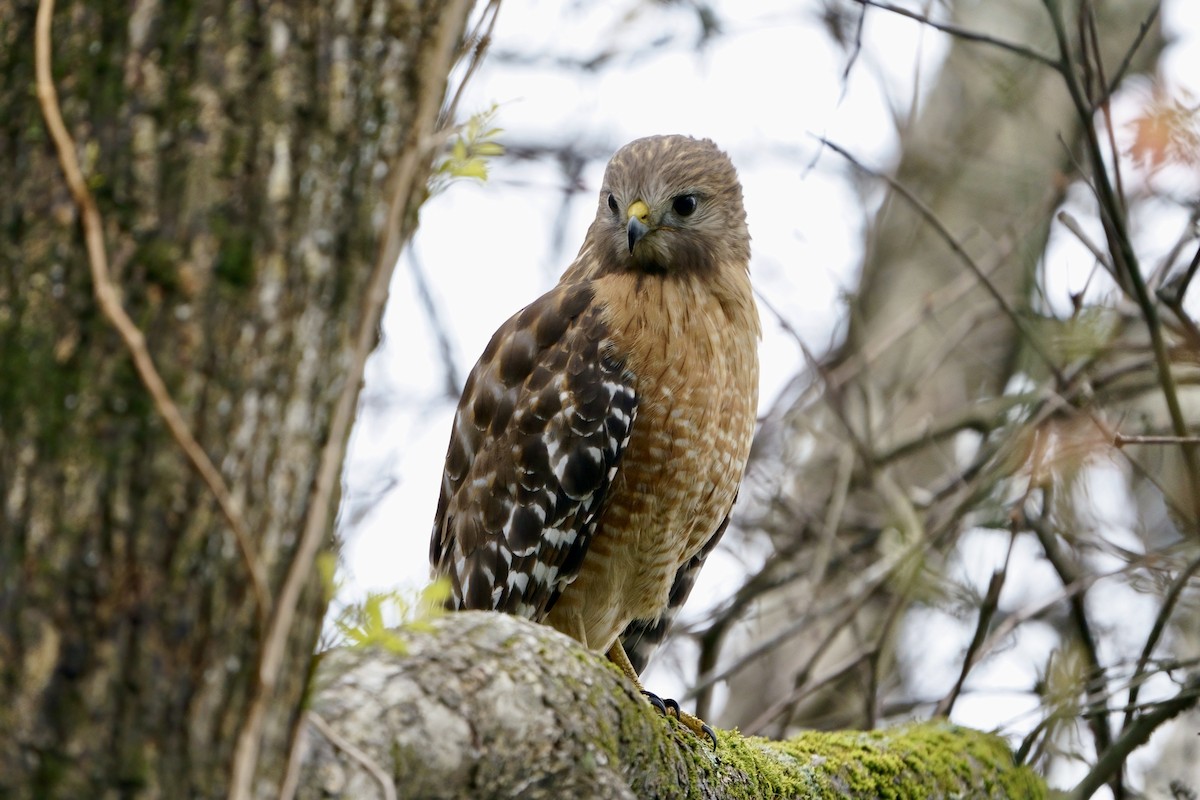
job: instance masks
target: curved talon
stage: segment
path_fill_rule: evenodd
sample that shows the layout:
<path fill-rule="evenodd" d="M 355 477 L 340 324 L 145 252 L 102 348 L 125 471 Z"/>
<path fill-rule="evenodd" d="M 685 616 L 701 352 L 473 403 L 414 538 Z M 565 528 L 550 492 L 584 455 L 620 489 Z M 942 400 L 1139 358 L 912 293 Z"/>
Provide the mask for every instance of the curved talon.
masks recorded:
<path fill-rule="evenodd" d="M 647 699 L 664 717 L 673 716 L 684 726 L 698 736 L 706 737 L 712 744 L 714 751 L 718 748 L 718 741 L 714 730 L 702 720 L 692 715 L 682 711 L 677 701 L 669 698 L 664 699 L 643 688 L 641 692 Z"/>
<path fill-rule="evenodd" d="M 619 640 L 610 647 L 607 654 L 609 658 L 660 713 L 665 717 L 673 715 L 681 724 L 698 736 L 706 736 L 712 743 L 715 751 L 719 743 L 713 729 L 697 717 L 682 711 L 677 701 L 673 699 L 663 699 L 642 687 L 636 671 L 632 666 Z"/>
<path fill-rule="evenodd" d="M 658 711 L 665 716 L 667 715 L 667 706 L 661 698 L 649 691 L 642 689 L 641 692 Z M 678 708 L 677 703 L 674 707 Z M 669 702 L 674 703 L 674 701 L 670 701 Z"/>

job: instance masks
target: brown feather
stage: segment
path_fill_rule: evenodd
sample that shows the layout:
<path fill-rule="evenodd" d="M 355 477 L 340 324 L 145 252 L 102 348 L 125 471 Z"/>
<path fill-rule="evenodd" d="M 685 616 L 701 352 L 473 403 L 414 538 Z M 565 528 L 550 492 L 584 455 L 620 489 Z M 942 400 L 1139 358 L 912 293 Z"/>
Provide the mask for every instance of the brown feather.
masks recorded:
<path fill-rule="evenodd" d="M 451 608 L 500 610 L 540 620 L 575 575 L 583 559 L 618 458 L 627 439 L 637 405 L 632 380 L 619 359 L 610 358 L 608 332 L 589 282 L 555 288 L 500 326 L 469 378 L 455 416 L 429 554 L 436 573 L 451 579 Z"/>

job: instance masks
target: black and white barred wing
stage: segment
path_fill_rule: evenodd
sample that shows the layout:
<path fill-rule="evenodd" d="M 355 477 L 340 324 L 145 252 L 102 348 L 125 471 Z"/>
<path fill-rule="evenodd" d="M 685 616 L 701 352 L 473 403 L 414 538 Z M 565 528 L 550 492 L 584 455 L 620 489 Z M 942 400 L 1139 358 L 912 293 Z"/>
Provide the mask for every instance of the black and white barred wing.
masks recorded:
<path fill-rule="evenodd" d="M 435 575 L 449 577 L 452 593 L 447 605 L 453 609 L 498 610 L 540 620 L 579 571 L 608 489 L 614 478 L 634 422 L 637 402 L 634 379 L 612 347 L 588 282 L 556 287 L 507 321 L 493 337 L 467 381 L 452 430 L 429 552 Z"/>

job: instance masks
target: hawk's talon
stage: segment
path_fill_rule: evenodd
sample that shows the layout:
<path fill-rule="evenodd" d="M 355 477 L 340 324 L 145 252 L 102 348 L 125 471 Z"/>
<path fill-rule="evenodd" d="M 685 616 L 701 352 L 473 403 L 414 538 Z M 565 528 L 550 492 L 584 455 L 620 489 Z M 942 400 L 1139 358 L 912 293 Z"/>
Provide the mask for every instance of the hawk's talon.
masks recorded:
<path fill-rule="evenodd" d="M 664 699 L 642 687 L 637 672 L 633 667 L 619 639 L 610 646 L 607 657 L 612 661 L 659 712 L 665 717 L 673 716 L 685 727 L 698 736 L 706 737 L 713 743 L 714 751 L 717 746 L 717 739 L 712 728 L 697 717 L 681 710 L 679 703 L 673 699 Z"/>
<path fill-rule="evenodd" d="M 651 705 L 655 707 L 662 715 L 667 716 L 667 706 L 660 697 L 642 688 L 641 693 L 647 698 Z M 675 708 L 678 708 L 677 703 Z M 669 702 L 674 703 L 674 701 L 670 701 Z"/>
<path fill-rule="evenodd" d="M 695 735 L 705 737 L 712 743 L 713 749 L 717 749 L 718 741 L 713 729 L 697 717 L 682 711 L 678 702 L 670 698 L 662 698 L 647 690 L 641 688 L 641 692 L 647 699 L 649 703 L 665 717 L 673 716 L 685 727 L 692 731 Z"/>

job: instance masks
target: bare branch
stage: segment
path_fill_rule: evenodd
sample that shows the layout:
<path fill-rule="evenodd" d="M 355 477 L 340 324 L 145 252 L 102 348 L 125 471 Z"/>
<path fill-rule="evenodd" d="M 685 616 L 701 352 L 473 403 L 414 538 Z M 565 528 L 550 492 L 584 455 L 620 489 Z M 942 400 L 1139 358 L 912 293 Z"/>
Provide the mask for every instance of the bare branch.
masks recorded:
<path fill-rule="evenodd" d="M 1095 636 L 1086 611 L 1084 590 L 1071 595 L 1068 599 L 1071 617 L 1087 663 L 1087 679 L 1084 689 L 1088 704 L 1093 710 L 1085 715 L 1094 739 L 1097 758 L 1101 757 L 1112 745 L 1112 733 L 1109 727 L 1106 701 L 1105 670 L 1101 663 Z M 1079 581 L 1084 571 L 1071 562 L 1056 540 L 1056 532 L 1050 529 L 1041 518 L 1028 516 L 1021 510 L 1024 520 L 1035 533 L 1050 563 L 1064 586 L 1070 585 Z M 1121 781 L 1121 775 L 1117 774 L 1114 780 Z"/>
<path fill-rule="evenodd" d="M 898 572 L 911 564 L 913 560 L 924 556 L 931 544 L 927 541 L 918 541 L 887 561 L 876 564 L 866 573 L 847 587 L 835 599 L 819 608 L 809 609 L 802 617 L 751 649 L 734 663 L 714 674 L 700 676 L 683 699 L 692 700 L 700 690 L 724 680 L 793 637 L 807 630 L 813 617 L 831 613 L 834 619 L 830 633 L 814 646 L 806 667 L 802 671 L 807 671 L 819 660 L 841 627 L 854 617 L 858 610 Z"/>
<path fill-rule="evenodd" d="M 414 246 L 410 246 L 407 251 L 410 271 L 417 290 L 417 295 L 436 342 L 444 369 L 443 393 L 446 398 L 453 401 L 458 399 L 463 385 L 455 363 L 454 350 L 447 325 L 443 324 L 441 314 Z"/>
<path fill-rule="evenodd" d="M 965 40 L 986 44 L 1029 59 L 1055 70 L 1059 70 L 1059 63 L 1051 57 L 1036 51 L 1022 44 L 1011 42 L 955 25 L 936 21 L 927 16 L 881 0 L 853 0 L 861 5 L 879 8 L 916 21 L 937 30 Z"/>
<path fill-rule="evenodd" d="M 1192 676 L 1178 693 L 1171 699 L 1154 705 L 1125 728 L 1120 736 L 1100 757 L 1087 774 L 1066 797 L 1070 800 L 1086 800 L 1123 768 L 1127 758 L 1132 751 L 1146 742 L 1161 725 L 1181 713 L 1196 706 L 1200 698 L 1200 674 Z"/>
<path fill-rule="evenodd" d="M 1119 284 L 1119 277 L 1116 273 L 1111 257 L 1097 244 L 1088 236 L 1074 216 L 1064 210 L 1058 213 L 1056 218 L 1070 231 L 1085 248 L 1089 250 L 1096 259 Z"/>
<path fill-rule="evenodd" d="M 1099 110 L 1105 120 L 1105 128 L 1111 161 L 1111 170 L 1115 185 L 1115 197 L 1121 205 L 1122 214 L 1128 214 L 1121 168 L 1120 154 L 1115 138 L 1115 134 L 1107 86 L 1094 7 L 1090 1 L 1081 6 L 1080 16 L 1082 29 L 1080 37 L 1084 50 L 1083 62 L 1085 69 L 1095 69 L 1095 80 L 1101 88 L 1091 94 L 1092 107 Z"/>
<path fill-rule="evenodd" d="M 488 0 L 474 29 L 464 38 L 463 47 L 455 58 L 460 61 L 470 56 L 466 70 L 459 83 L 454 95 L 439 114 L 435 129 L 444 129 L 454 125 L 458 109 L 464 90 L 479 67 L 492 42 L 492 36 L 498 16 L 501 0 Z"/>
<path fill-rule="evenodd" d="M 1128 707 L 1123 721 L 1122 730 L 1128 730 L 1133 723 L 1133 715 L 1143 677 L 1152 654 L 1160 639 L 1184 589 L 1192 578 L 1200 569 L 1200 557 L 1196 557 L 1185 566 L 1171 583 L 1163 598 L 1162 604 L 1136 664 L 1130 683 L 1129 695 L 1127 703 Z"/>
<path fill-rule="evenodd" d="M 1162 435 L 1126 435 L 1118 432 L 1113 438 L 1113 442 L 1116 447 L 1120 448 L 1130 444 L 1200 444 L 1200 436 L 1189 436 L 1185 437 Z"/>
<path fill-rule="evenodd" d="M 1153 28 L 1161 10 L 1161 2 L 1157 2 L 1151 10 L 1144 21 L 1140 24 L 1139 29 L 1112 79 L 1108 84 L 1103 95 L 1096 100 L 1105 103 L 1121 84 L 1131 67 L 1134 58 L 1144 42 L 1148 33 Z"/>
<path fill-rule="evenodd" d="M 1092 164 L 1092 186 L 1099 200 L 1101 214 L 1114 262 L 1130 287 L 1143 316 L 1150 336 L 1163 395 L 1176 436 L 1188 437 L 1187 422 L 1182 410 L 1156 306 L 1150 296 L 1126 225 L 1121 201 L 1116 195 L 1104 166 L 1104 157 L 1092 118 L 1092 104 L 1087 100 L 1073 67 L 1072 53 L 1068 40 L 1060 0 L 1043 0 L 1058 42 L 1060 71 L 1082 124 L 1090 160 Z M 1190 444 L 1182 444 L 1181 449 L 1185 466 L 1193 486 L 1200 485 L 1200 466 L 1197 462 L 1196 448 Z M 1200 491 L 1193 494 L 1193 525 L 1200 524 Z"/>
<path fill-rule="evenodd" d="M 335 730 L 317 712 L 309 711 L 305 716 L 307 721 L 339 750 L 343 752 L 367 771 L 379 784 L 385 800 L 396 800 L 397 794 L 395 785 L 391 777 L 382 769 L 376 761 Z"/>
<path fill-rule="evenodd" d="M 928 207 L 899 182 L 889 176 L 868 167 L 844 149 L 824 137 L 816 137 L 824 144 L 846 159 L 855 167 L 866 174 L 884 181 L 910 204 L 926 221 L 975 276 L 1007 317 L 1061 385 L 1064 381 L 1060 370 L 1028 325 L 1015 311 L 988 276 Z"/>
<path fill-rule="evenodd" d="M 971 669 L 977 662 L 977 654 L 984 641 L 992 619 L 999 605 L 999 599 L 1006 577 L 1009 560 L 1015 536 L 1010 539 L 1010 546 L 1004 564 L 1000 569 L 993 572 L 985 595 L 980 605 L 975 632 L 963 658 L 959 675 L 950 691 L 937 704 L 933 712 L 934 716 L 949 716 Z"/>

